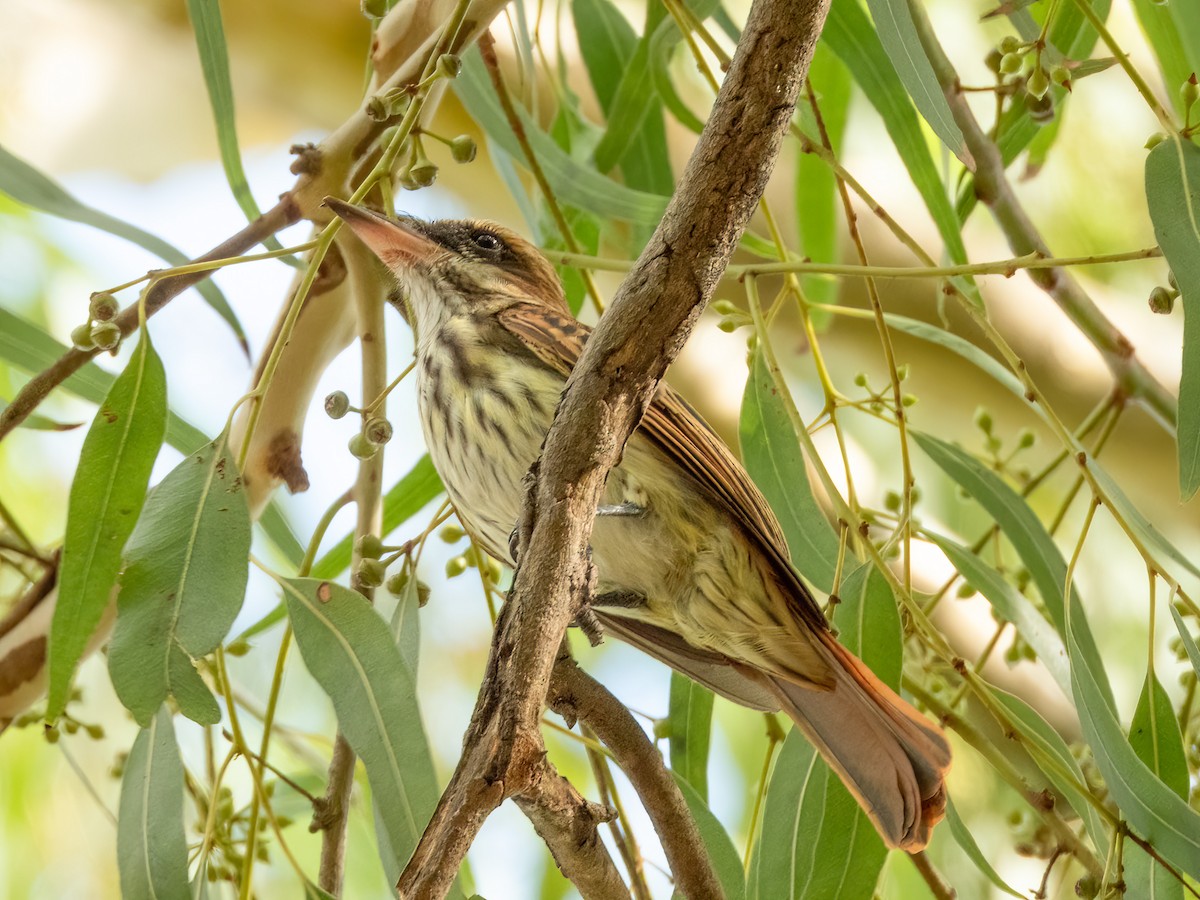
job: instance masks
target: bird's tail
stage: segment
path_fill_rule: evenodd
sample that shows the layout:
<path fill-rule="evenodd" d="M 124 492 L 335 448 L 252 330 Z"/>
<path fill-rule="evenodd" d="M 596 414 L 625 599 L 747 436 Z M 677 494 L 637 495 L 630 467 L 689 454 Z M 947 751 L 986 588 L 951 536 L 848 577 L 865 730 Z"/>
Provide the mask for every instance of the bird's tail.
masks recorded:
<path fill-rule="evenodd" d="M 950 748 L 942 731 L 882 682 L 860 660 L 830 637 L 822 642 L 834 672 L 834 685 L 831 691 L 802 686 L 775 675 L 765 675 L 781 706 L 818 750 L 862 806 L 889 847 L 915 852 L 927 845 L 932 827 L 943 818 L 946 798 L 944 776 L 950 765 Z"/>

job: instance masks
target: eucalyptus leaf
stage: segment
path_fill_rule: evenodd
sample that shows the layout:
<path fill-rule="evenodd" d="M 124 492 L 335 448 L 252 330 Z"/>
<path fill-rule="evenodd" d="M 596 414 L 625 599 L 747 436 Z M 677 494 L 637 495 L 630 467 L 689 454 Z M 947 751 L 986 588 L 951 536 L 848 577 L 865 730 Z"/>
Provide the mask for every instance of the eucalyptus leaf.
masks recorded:
<path fill-rule="evenodd" d="M 184 253 L 155 235 L 83 203 L 67 192 L 63 187 L 0 145 L 0 190 L 18 202 L 60 218 L 88 225 L 140 246 L 173 266 L 185 265 L 191 261 Z M 244 352 L 248 353 L 248 343 L 243 329 L 227 300 L 209 278 L 197 284 L 196 288 L 208 303 L 233 330 Z"/>
<path fill-rule="evenodd" d="M 668 719 L 669 725 L 668 738 L 671 769 L 678 779 L 684 780 L 691 786 L 702 801 L 707 802 L 708 790 L 707 775 L 714 697 L 711 691 L 678 672 L 672 672 L 670 686 Z"/>
<path fill-rule="evenodd" d="M 1200 647 L 1187 629 L 1182 617 L 1173 604 L 1168 606 L 1174 622 L 1188 657 L 1195 672 L 1200 678 Z"/>
<path fill-rule="evenodd" d="M 119 570 L 122 550 L 141 512 L 151 471 L 164 437 L 167 410 L 165 372 L 145 330 L 124 369 L 114 381 L 85 438 L 69 497 L 58 592 L 48 643 L 48 683 L 47 719 L 56 719 L 65 708 L 74 672 L 110 601 Z"/>
<path fill-rule="evenodd" d="M 377 810 L 384 823 L 387 845 L 400 869 L 407 862 L 435 808 L 439 793 L 432 759 L 421 720 L 412 672 L 403 660 L 386 623 L 362 595 L 334 583 L 310 578 L 280 579 L 297 644 L 308 669 L 332 701 L 341 730 L 365 766 Z"/>
<path fill-rule="evenodd" d="M 718 879 L 724 890 L 725 900 L 742 900 L 746 895 L 746 881 L 739 855 L 728 833 L 707 805 L 704 799 L 691 783 L 674 772 L 676 782 L 695 822 Z"/>
<path fill-rule="evenodd" d="M 1184 316 L 1182 372 L 1180 381 L 1177 426 L 1180 492 L 1183 500 L 1189 499 L 1200 486 L 1200 212 L 1200 149 L 1190 141 L 1177 136 L 1156 145 L 1147 156 L 1145 167 L 1146 196 L 1157 240 L 1179 286 Z"/>
<path fill-rule="evenodd" d="M 785 408 L 784 401 L 761 352 L 754 352 L 743 398 L 739 429 L 743 460 L 747 470 L 775 512 L 787 540 L 793 565 L 823 593 L 831 592 L 838 559 L 839 544 L 838 538 L 814 498 L 808 478 L 804 456 Z"/>
<path fill-rule="evenodd" d="M 1015 890 L 1002 879 L 983 854 L 974 838 L 959 815 L 951 798 L 947 797 L 946 812 L 946 825 L 956 842 L 972 862 L 989 881 L 1004 893 L 1022 900 L 1026 900 L 1025 895 Z"/>
<path fill-rule="evenodd" d="M 215 701 L 205 702 L 206 688 L 192 664 L 215 650 L 227 633 L 242 606 L 247 583 L 252 523 L 243 485 L 225 433 L 182 461 L 150 494 L 141 517 L 126 548 L 116 624 L 109 649 L 109 668 L 117 694 L 139 723 L 145 725 L 170 694 L 176 696 L 185 714 L 204 725 L 220 720 Z"/>
<path fill-rule="evenodd" d="M 169 712 L 164 707 L 159 709 L 137 736 L 123 769 L 117 832 L 117 855 L 122 897 L 126 900 L 191 900 L 188 876 L 188 854 L 183 818 L 184 774 Z"/>

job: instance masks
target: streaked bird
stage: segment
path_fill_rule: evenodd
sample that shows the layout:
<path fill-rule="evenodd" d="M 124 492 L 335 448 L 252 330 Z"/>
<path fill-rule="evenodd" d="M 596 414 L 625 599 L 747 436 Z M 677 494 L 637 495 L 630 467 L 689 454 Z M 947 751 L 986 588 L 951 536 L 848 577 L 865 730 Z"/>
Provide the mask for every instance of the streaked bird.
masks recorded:
<path fill-rule="evenodd" d="M 736 458 L 685 401 L 664 384 L 626 447 L 622 463 L 610 474 L 591 540 L 599 584 L 591 609 L 606 630 L 737 703 L 759 710 L 784 710 L 843 780 L 890 847 L 913 851 L 924 847 L 944 811 L 949 746 L 941 730 L 888 688 L 834 637 L 817 603 L 791 566 L 782 531 L 768 505 Z M 415 335 L 420 416 L 428 449 L 464 527 L 491 556 L 513 564 L 508 544 L 523 502 L 522 479 L 538 457 L 568 375 L 581 354 L 590 330 L 571 316 L 555 269 L 533 246 L 503 226 L 481 221 L 392 219 L 330 198 L 327 203 L 398 278 Z"/>

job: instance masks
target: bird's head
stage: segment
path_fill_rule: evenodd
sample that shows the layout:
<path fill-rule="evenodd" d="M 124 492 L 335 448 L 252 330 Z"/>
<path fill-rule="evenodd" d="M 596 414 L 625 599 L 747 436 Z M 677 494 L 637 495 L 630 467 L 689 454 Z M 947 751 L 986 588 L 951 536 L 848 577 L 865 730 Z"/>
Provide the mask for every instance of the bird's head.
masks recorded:
<path fill-rule="evenodd" d="M 388 268 L 398 279 L 419 325 L 424 321 L 462 314 L 487 315 L 522 301 L 545 304 L 565 313 L 567 309 L 560 280 L 552 265 L 534 246 L 509 229 L 495 223 L 475 220 L 439 220 L 427 222 L 407 215 L 394 220 L 373 211 L 329 197 L 325 202 Z"/>

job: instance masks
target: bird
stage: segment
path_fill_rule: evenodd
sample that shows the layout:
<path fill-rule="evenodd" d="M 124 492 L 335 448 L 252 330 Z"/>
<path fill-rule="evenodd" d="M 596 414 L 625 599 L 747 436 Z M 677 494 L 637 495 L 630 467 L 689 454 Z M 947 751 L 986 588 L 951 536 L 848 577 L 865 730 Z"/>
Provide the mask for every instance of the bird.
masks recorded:
<path fill-rule="evenodd" d="M 815 599 L 793 567 L 780 527 L 768 504 L 734 454 L 677 392 L 661 384 L 618 464 L 610 473 L 591 537 L 597 585 L 588 610 L 602 628 L 734 702 L 758 710 L 783 710 L 826 760 L 859 803 L 888 847 L 914 852 L 923 848 L 944 812 L 951 751 L 942 729 L 895 693 L 838 641 Z M 591 330 L 570 313 L 556 269 L 533 245 L 505 226 L 486 221 L 390 217 L 331 197 L 325 202 L 393 275 L 414 335 L 418 409 L 428 451 L 466 533 L 492 557 L 514 566 L 511 538 L 522 511 L 524 477 L 538 458 L 568 376 L 582 352 Z"/>

